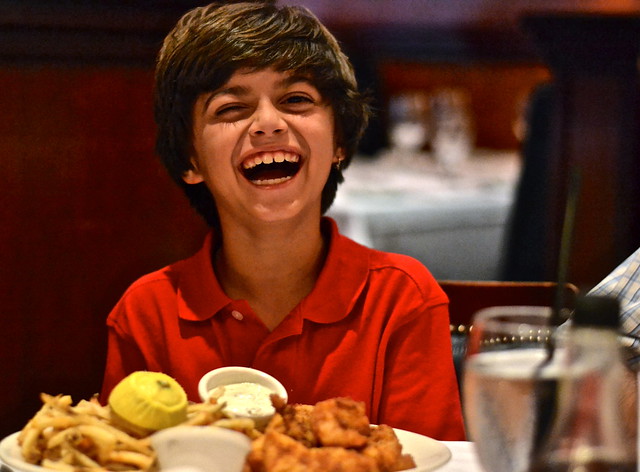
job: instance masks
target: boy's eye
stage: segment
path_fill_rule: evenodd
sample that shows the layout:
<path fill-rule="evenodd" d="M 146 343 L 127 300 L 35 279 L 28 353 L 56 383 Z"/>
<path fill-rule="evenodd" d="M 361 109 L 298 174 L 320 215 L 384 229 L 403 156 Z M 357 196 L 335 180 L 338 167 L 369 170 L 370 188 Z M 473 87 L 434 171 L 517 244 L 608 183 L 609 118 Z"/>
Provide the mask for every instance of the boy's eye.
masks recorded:
<path fill-rule="evenodd" d="M 233 113 L 238 113 L 242 111 L 245 107 L 235 104 L 229 104 L 231 105 L 227 105 L 220 108 L 215 112 L 216 116 L 222 116 Z"/>
<path fill-rule="evenodd" d="M 301 95 L 295 94 L 297 95 L 291 95 L 285 98 L 284 101 L 285 103 L 290 105 L 307 104 L 313 104 L 314 100 L 310 97 L 305 95 Z"/>

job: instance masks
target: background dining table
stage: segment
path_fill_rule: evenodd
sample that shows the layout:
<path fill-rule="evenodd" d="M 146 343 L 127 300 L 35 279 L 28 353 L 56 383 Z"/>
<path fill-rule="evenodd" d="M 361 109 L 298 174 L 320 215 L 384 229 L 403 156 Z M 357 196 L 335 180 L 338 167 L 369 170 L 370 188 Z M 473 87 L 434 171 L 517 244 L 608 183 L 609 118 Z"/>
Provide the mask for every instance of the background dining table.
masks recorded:
<path fill-rule="evenodd" d="M 339 188 L 335 200 L 328 213 L 337 223 L 342 233 L 360 243 L 376 249 L 413 256 L 425 264 L 436 278 L 456 280 L 493 280 L 499 275 L 504 240 L 521 168 L 521 159 L 517 151 L 476 149 L 457 168 L 444 170 L 430 153 L 408 154 L 390 152 L 374 158 L 356 157 L 345 171 L 345 180 Z"/>

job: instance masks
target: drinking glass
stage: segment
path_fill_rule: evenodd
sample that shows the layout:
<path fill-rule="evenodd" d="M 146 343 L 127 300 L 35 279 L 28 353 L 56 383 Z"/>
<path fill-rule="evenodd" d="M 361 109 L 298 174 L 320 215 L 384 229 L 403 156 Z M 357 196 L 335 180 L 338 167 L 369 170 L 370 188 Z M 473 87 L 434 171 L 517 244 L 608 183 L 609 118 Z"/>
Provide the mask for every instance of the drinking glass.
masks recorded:
<path fill-rule="evenodd" d="M 463 387 L 463 406 L 468 435 L 474 443 L 480 462 L 485 470 L 493 472 L 527 472 L 534 445 L 537 441 L 538 428 L 545 428 L 545 414 L 550 414 L 553 404 L 540 404 L 545 399 L 543 387 L 553 386 L 558 374 L 557 366 L 561 364 L 559 346 L 562 328 L 550 327 L 551 307 L 512 306 L 488 308 L 480 311 L 474 316 L 464 368 Z M 556 349 L 549 361 L 547 355 L 550 340 L 555 343 Z"/>
<path fill-rule="evenodd" d="M 400 154 L 418 154 L 427 141 L 429 132 L 427 119 L 428 113 L 428 101 L 427 97 L 423 92 L 415 91 L 409 91 L 390 97 L 388 106 L 389 118 L 389 132 L 390 146 L 392 151 L 396 151 Z"/>
<path fill-rule="evenodd" d="M 434 92 L 430 99 L 432 126 L 431 146 L 435 160 L 445 175 L 454 176 L 458 173 L 471 155 L 474 144 L 474 136 L 472 120 L 469 104 L 469 96 L 463 89 L 445 88 Z"/>

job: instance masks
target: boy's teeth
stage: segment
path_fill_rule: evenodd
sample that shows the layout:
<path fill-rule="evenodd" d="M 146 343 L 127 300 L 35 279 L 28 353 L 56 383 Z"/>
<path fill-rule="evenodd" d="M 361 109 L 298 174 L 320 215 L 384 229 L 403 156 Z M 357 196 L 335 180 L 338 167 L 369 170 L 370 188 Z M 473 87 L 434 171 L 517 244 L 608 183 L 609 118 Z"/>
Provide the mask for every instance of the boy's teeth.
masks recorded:
<path fill-rule="evenodd" d="M 292 162 L 299 162 L 299 157 L 297 154 L 287 153 L 280 151 L 276 152 L 270 152 L 262 153 L 252 158 L 247 159 L 243 164 L 244 169 L 250 169 L 258 165 L 263 164 L 281 163 L 285 161 Z"/>
<path fill-rule="evenodd" d="M 257 180 L 252 180 L 253 183 L 257 185 L 265 186 L 270 185 L 275 185 L 283 182 L 288 180 L 292 178 L 291 176 L 288 176 L 279 178 L 275 179 Z"/>

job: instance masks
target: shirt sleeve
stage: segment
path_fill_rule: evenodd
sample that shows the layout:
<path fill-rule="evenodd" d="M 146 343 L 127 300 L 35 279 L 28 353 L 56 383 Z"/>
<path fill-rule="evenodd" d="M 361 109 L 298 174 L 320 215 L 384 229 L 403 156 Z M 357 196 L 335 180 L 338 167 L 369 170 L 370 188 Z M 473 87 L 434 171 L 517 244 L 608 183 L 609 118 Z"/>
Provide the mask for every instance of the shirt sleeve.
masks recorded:
<path fill-rule="evenodd" d="M 426 305 L 407 316 L 405 322 L 394 330 L 388 341 L 386 352 L 384 380 L 379 411 L 379 422 L 392 424 L 398 427 L 443 440 L 464 440 L 465 436 L 460 398 L 453 361 L 449 325 L 448 306 L 445 302 L 435 305 Z"/>
<path fill-rule="evenodd" d="M 117 323 L 117 319 L 126 315 L 126 310 L 125 305 L 121 302 L 116 306 L 107 319 L 108 335 L 107 356 L 100 398 L 101 403 L 106 404 L 111 390 L 125 377 L 132 372 L 140 370 L 146 370 L 147 368 L 144 358 L 139 348 L 128 333 L 121 328 Z"/>
<path fill-rule="evenodd" d="M 620 327 L 623 334 L 628 335 L 622 339 L 626 349 L 628 365 L 635 370 L 639 370 L 640 364 L 640 249 L 638 249 L 590 291 L 590 294 L 615 297 L 620 303 Z"/>

